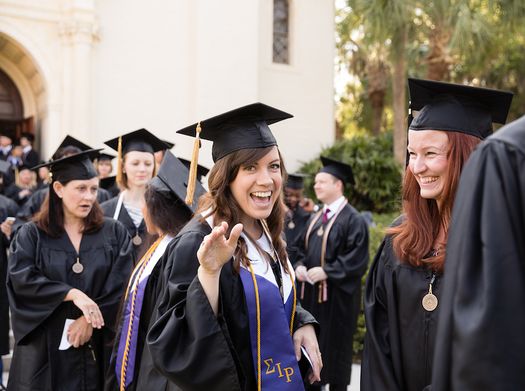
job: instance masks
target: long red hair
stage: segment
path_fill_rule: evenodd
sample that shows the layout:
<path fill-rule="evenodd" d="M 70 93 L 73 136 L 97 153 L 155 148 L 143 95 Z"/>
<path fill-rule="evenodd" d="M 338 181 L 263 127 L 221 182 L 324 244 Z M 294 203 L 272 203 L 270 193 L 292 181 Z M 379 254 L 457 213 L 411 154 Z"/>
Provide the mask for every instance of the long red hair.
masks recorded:
<path fill-rule="evenodd" d="M 387 234 L 393 235 L 393 249 L 398 259 L 411 265 L 417 267 L 424 265 L 438 272 L 442 272 L 444 267 L 446 243 L 452 210 L 461 173 L 464 165 L 473 150 L 481 140 L 473 136 L 457 132 L 446 132 L 449 141 L 447 155 L 448 165 L 446 175 L 447 180 L 443 189 L 441 211 L 435 199 L 425 199 L 420 196 L 420 188 L 416 179 L 408 167 L 405 172 L 402 191 L 402 203 L 404 218 L 402 222 L 398 225 L 387 229 Z M 432 250 L 440 229 L 444 229 L 445 235 L 444 243 L 439 243 L 440 251 L 435 256 L 424 259 Z"/>

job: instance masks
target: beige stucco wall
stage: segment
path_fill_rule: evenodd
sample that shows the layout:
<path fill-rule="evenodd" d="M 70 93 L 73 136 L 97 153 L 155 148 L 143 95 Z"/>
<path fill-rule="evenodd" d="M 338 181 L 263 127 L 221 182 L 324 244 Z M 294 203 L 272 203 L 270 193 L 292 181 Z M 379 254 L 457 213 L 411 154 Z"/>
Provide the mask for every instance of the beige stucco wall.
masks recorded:
<path fill-rule="evenodd" d="M 44 155 L 49 156 L 64 135 L 70 133 L 95 146 L 120 133 L 146 127 L 165 139 L 176 142 L 175 153 L 185 157 L 190 155 L 192 140 L 174 133 L 179 127 L 244 104 L 261 101 L 294 113 L 295 118 L 273 126 L 290 171 L 296 170 L 299 161 L 311 158 L 323 147 L 333 141 L 333 88 L 334 14 L 332 2 L 291 0 L 292 57 L 290 66 L 271 64 L 272 0 L 185 0 L 156 2 L 135 0 L 0 0 L 0 43 L 2 36 L 18 49 L 17 54 L 8 54 L 0 47 L 0 65 L 14 80 L 22 94 L 27 115 L 36 115 L 39 127 Z M 210 146 L 206 142 L 201 155 L 203 164 L 211 165 Z"/>

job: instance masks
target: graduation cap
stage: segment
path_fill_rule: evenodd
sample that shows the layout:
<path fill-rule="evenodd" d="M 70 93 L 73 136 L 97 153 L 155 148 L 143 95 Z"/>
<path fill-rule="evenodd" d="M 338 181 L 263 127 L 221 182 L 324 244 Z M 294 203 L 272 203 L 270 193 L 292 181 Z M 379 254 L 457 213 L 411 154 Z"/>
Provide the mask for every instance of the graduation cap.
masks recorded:
<path fill-rule="evenodd" d="M 345 184 L 355 184 L 355 183 L 351 166 L 345 163 L 321 156 L 321 160 L 323 167 L 319 172 L 323 172 L 328 173 L 334 176 L 339 179 Z"/>
<path fill-rule="evenodd" d="M 293 189 L 303 189 L 304 187 L 304 178 L 308 177 L 308 175 L 307 174 L 299 173 L 296 173 L 292 174 L 288 174 L 288 178 L 285 187 Z"/>
<path fill-rule="evenodd" d="M 197 166 L 197 178 L 199 182 L 202 182 L 202 178 L 206 176 L 210 170 L 210 169 L 207 168 L 199 164 Z M 182 158 L 178 158 L 185 166 L 188 170 L 190 169 L 191 161 Z"/>
<path fill-rule="evenodd" d="M 158 151 L 166 150 L 168 146 L 160 139 L 146 129 L 144 128 L 139 129 L 104 142 L 104 144 L 117 151 L 117 173 L 116 177 L 117 183 L 122 184 L 122 162 L 123 156 L 132 151 L 145 152 L 153 154 Z"/>
<path fill-rule="evenodd" d="M 52 181 L 64 182 L 74 180 L 83 180 L 90 179 L 97 176 L 97 173 L 92 161 L 101 149 L 90 149 L 85 151 L 58 159 L 47 162 L 34 167 L 33 169 L 37 170 L 42 167 L 48 167 L 52 177 Z"/>
<path fill-rule="evenodd" d="M 187 193 L 188 182 L 187 181 L 189 171 L 185 164 L 178 159 L 168 150 L 165 155 L 156 177 L 155 177 L 150 181 L 149 186 L 153 187 L 156 191 L 160 192 L 173 199 L 181 200 L 183 204 Z M 196 199 L 207 192 L 206 191 L 199 182 L 195 184 L 195 191 Z M 195 212 L 197 208 L 197 202 L 196 200 L 190 205 L 185 205 L 193 212 Z"/>
<path fill-rule="evenodd" d="M 77 148 L 81 151 L 86 151 L 92 149 L 92 147 L 69 135 L 66 135 L 66 136 L 57 148 L 57 151 L 62 148 L 70 146 L 76 147 Z"/>
<path fill-rule="evenodd" d="M 408 78 L 410 94 L 410 108 L 419 112 L 409 126 L 409 130 L 432 130 L 451 131 L 463 133 L 483 139 L 490 135 L 493 131 L 492 122 L 503 124 L 505 123 L 513 96 L 512 92 L 427 80 Z"/>
<path fill-rule="evenodd" d="M 198 153 L 200 142 L 200 138 L 213 141 L 212 156 L 214 162 L 235 151 L 251 148 L 263 148 L 278 145 L 268 125 L 293 117 L 291 114 L 261 103 L 253 103 L 207 119 L 177 131 L 181 134 L 196 137 L 193 150 L 190 172 L 188 196 L 186 202 L 192 203 L 192 188 L 197 173 Z"/>
<path fill-rule="evenodd" d="M 105 142 L 104 143 L 116 151 L 119 151 L 119 142 L 121 144 L 122 156 L 131 151 L 147 152 L 152 153 L 163 150 L 168 149 L 167 144 L 146 129 L 142 128 L 120 136 Z"/>
<path fill-rule="evenodd" d="M 12 128 L 5 128 L 0 131 L 0 136 L 8 137 L 11 141 L 12 143 L 16 138 L 16 129 Z"/>
<path fill-rule="evenodd" d="M 102 152 L 98 154 L 97 159 L 99 161 L 105 160 L 109 161 L 113 160 L 116 156 Z"/>
<path fill-rule="evenodd" d="M 165 140 L 161 140 L 166 144 L 167 148 L 165 148 L 171 150 L 175 145 L 176 144 L 169 141 Z"/>

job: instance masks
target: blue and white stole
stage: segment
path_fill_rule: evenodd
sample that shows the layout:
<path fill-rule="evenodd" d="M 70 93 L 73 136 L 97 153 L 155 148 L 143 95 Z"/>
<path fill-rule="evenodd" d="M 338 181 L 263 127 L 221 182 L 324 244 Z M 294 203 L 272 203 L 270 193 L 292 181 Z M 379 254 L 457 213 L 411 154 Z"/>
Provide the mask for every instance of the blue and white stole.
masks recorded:
<path fill-rule="evenodd" d="M 240 275 L 244 290 L 248 312 L 252 354 L 258 386 L 258 390 L 304 390 L 302 378 L 295 355 L 292 334 L 296 295 L 294 284 L 295 277 L 290 263 L 288 260 L 288 268 L 292 275 L 286 273 L 279 261 L 277 261 L 281 270 L 283 295 L 282 297 L 275 276 L 269 263 L 258 250 L 246 235 L 242 234 L 248 248 L 247 255 L 251 263 L 247 268 L 241 265 Z M 256 241 L 260 248 L 269 254 L 273 254 L 273 247 L 268 236 L 264 234 Z"/>
<path fill-rule="evenodd" d="M 139 324 L 145 289 L 149 278 L 154 268 L 164 253 L 173 236 L 166 235 L 153 244 L 143 257 L 137 264 L 131 275 L 126 292 L 122 321 L 122 326 L 117 353 L 115 372 L 120 386 L 120 390 L 124 390 L 132 381 L 134 376 L 138 333 Z"/>

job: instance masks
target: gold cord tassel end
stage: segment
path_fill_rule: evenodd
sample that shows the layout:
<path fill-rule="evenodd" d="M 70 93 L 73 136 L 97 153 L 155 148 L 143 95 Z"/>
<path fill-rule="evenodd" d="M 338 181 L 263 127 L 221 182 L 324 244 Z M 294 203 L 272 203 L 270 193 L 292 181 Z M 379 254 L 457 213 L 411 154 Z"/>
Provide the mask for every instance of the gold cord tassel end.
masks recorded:
<path fill-rule="evenodd" d="M 190 165 L 188 183 L 187 190 L 187 194 L 184 202 L 188 205 L 192 205 L 196 186 L 198 161 L 200 145 L 200 138 L 201 126 L 199 121 L 196 128 L 196 137 L 194 143 L 191 161 Z"/>

